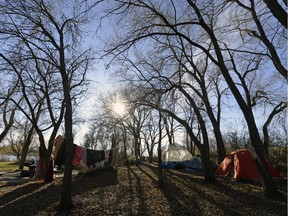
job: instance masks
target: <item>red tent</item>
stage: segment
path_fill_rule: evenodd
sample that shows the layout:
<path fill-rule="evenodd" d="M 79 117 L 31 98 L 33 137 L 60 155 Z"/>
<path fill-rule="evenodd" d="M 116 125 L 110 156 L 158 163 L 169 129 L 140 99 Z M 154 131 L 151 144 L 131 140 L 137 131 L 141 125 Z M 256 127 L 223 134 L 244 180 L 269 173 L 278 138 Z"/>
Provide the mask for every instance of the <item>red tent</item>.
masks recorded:
<path fill-rule="evenodd" d="M 246 149 L 242 149 L 233 152 L 226 156 L 222 163 L 219 166 L 216 172 L 216 176 L 220 176 L 224 177 L 228 176 L 231 177 L 236 180 L 245 179 L 260 179 L 260 176 L 255 162 L 250 151 Z M 272 177 L 275 178 L 281 178 L 281 177 L 278 171 L 267 161 L 267 165 Z"/>

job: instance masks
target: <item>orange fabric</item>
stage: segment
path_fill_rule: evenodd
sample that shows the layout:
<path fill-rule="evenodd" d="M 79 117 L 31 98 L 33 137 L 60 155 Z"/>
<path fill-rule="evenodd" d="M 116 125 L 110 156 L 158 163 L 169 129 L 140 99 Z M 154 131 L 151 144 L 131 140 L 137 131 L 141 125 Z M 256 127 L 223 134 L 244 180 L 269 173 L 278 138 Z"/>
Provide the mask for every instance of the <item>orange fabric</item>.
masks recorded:
<path fill-rule="evenodd" d="M 38 163 L 34 177 L 36 179 L 43 179 L 45 175 L 46 171 L 46 164 L 44 159 L 44 155 L 39 146 L 39 163 Z"/>
<path fill-rule="evenodd" d="M 238 150 L 233 152 L 225 158 L 221 164 L 219 166 L 216 172 L 217 177 L 218 176 L 227 176 L 233 167 L 234 169 L 234 174 L 232 178 L 237 179 L 259 179 L 260 177 L 256 164 L 250 152 L 249 151 L 244 149 L 245 150 Z M 267 166 L 269 171 L 270 171 L 272 177 L 280 178 L 281 177 L 278 171 L 268 162 L 267 161 Z M 232 161 L 233 158 L 233 163 Z"/>
<path fill-rule="evenodd" d="M 221 164 L 218 168 L 216 172 L 216 175 L 223 176 L 227 176 L 229 173 L 231 169 L 232 163 L 232 161 L 231 161 L 233 157 L 233 155 L 228 155 L 228 157 L 227 155 Z"/>
<path fill-rule="evenodd" d="M 233 178 L 238 179 L 255 179 L 259 178 L 259 174 L 257 169 L 256 164 L 249 151 L 244 151 L 240 150 L 242 151 L 237 151 L 234 155 L 234 174 Z"/>

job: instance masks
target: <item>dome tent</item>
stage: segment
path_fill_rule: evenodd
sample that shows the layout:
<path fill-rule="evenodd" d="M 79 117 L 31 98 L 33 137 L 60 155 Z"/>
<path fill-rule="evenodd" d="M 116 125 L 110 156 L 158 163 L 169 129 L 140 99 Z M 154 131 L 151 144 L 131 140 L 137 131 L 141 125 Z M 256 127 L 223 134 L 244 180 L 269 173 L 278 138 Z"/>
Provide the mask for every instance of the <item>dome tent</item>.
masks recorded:
<path fill-rule="evenodd" d="M 193 157 L 191 154 L 185 147 L 175 143 L 170 145 L 169 145 L 167 149 L 163 151 L 162 156 L 162 167 L 167 168 L 183 168 L 188 167 L 190 162 Z"/>
<path fill-rule="evenodd" d="M 230 178 L 237 180 L 235 181 L 244 180 L 255 180 L 260 179 L 259 171 L 258 170 L 254 159 L 253 156 L 255 157 L 253 151 L 252 154 L 249 150 L 245 149 L 241 149 L 233 152 L 226 156 L 222 163 L 219 166 L 216 172 L 216 176 L 225 177 L 232 177 Z M 270 161 L 266 161 L 267 163 L 267 167 L 270 173 L 273 178 L 281 178 L 280 174 L 279 173 L 269 162 Z"/>

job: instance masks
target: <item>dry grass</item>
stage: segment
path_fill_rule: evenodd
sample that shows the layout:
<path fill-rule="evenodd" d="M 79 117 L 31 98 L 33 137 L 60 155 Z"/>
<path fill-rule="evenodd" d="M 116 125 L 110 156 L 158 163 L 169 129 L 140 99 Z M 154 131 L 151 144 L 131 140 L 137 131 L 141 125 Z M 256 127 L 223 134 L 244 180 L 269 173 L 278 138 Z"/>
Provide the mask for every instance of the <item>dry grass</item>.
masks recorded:
<path fill-rule="evenodd" d="M 149 164 L 144 164 L 139 166 L 124 167 L 120 167 L 116 170 L 106 170 L 84 173 L 74 178 L 72 192 L 74 207 L 68 212 L 59 211 L 58 207 L 61 194 L 61 186 L 62 182 L 61 178 L 55 180 L 54 182 L 46 184 L 33 181 L 20 185 L 0 187 L 0 215 L 100 215 L 214 215 L 287 215 L 286 193 L 284 201 L 271 200 L 263 197 L 261 187 L 257 185 L 238 183 L 221 179 L 212 184 L 205 183 L 200 175 L 181 171 L 164 170 L 164 188 L 157 187 L 157 170 L 156 166 Z M 285 194 L 287 189 L 283 189 Z"/>

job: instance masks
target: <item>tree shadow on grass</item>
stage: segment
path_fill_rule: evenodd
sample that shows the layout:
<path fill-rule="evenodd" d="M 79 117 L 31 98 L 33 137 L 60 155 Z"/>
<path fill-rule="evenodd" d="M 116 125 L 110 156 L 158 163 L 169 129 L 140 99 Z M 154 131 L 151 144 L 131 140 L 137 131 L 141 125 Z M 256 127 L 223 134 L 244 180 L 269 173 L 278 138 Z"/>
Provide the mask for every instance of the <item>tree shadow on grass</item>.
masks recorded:
<path fill-rule="evenodd" d="M 9 193 L 3 197 L 2 197 L 5 203 L 0 206 L 0 211 L 2 216 L 5 215 L 31 215 L 36 214 L 40 211 L 56 203 L 59 199 L 59 195 L 58 191 L 60 186 L 53 185 L 53 183 L 46 184 L 42 183 L 31 184 L 27 185 Z M 54 196 L 54 199 L 49 198 L 47 197 Z M 6 202 L 7 198 L 11 202 Z M 11 200 L 13 196 L 15 200 Z"/>
<path fill-rule="evenodd" d="M 143 169 L 142 170 L 141 166 L 137 166 L 140 171 L 141 171 L 154 182 L 157 182 L 157 179 L 155 178 Z M 154 170 L 153 170 L 154 172 L 156 171 Z"/>
<path fill-rule="evenodd" d="M 142 185 L 140 176 L 132 169 L 131 170 L 129 166 L 128 169 L 128 171 L 129 169 L 132 175 L 133 173 L 135 180 L 136 178 L 136 185 L 137 197 L 139 201 L 139 207 L 137 212 L 141 215 L 147 215 L 147 211 L 148 207 L 145 201 L 143 189 L 143 187 Z"/>
<path fill-rule="evenodd" d="M 165 187 L 162 189 L 169 202 L 171 212 L 176 214 L 184 214 L 190 212 L 196 213 L 202 215 L 209 213 L 220 215 L 247 215 L 255 213 L 265 215 L 286 215 L 287 204 L 276 202 L 263 198 L 260 193 L 255 193 L 249 192 L 249 187 L 251 191 L 252 189 L 258 186 L 250 185 L 235 185 L 240 183 L 233 182 L 217 181 L 209 184 L 205 182 L 203 176 L 202 178 L 197 174 L 174 170 L 164 170 Z M 144 164 L 154 172 L 158 172 L 155 166 L 148 164 Z M 187 190 L 184 195 L 178 192 L 181 190 Z M 187 199 L 181 203 L 177 200 Z M 173 194 L 169 193 L 174 190 Z M 185 203 L 185 205 L 181 204 Z"/>
<path fill-rule="evenodd" d="M 133 209 L 131 206 L 133 202 L 134 199 L 133 194 L 133 186 L 132 188 L 133 180 L 133 171 L 131 171 L 131 169 L 129 165 L 122 170 L 127 170 L 127 175 L 128 187 L 124 187 L 122 186 L 118 187 L 113 195 L 114 199 L 107 205 L 111 206 L 118 207 L 119 212 L 120 215 L 122 211 L 124 211 L 129 215 L 133 215 Z M 129 205 L 130 206 L 125 206 L 123 203 L 123 199 L 127 200 L 127 202 Z M 105 197 L 104 192 L 102 198 L 104 199 Z M 117 212 L 117 209 L 114 209 L 114 212 Z M 126 174 L 124 174 L 125 176 L 126 178 Z M 123 179 L 120 180 L 123 181 Z M 124 185 L 126 183 L 125 181 Z M 106 207 L 105 205 L 104 208 Z"/>
<path fill-rule="evenodd" d="M 10 192 L 1 197 L 1 204 L 0 208 L 1 216 L 9 215 L 36 215 L 46 209 L 49 209 L 53 212 L 59 212 L 55 215 L 69 215 L 71 210 L 67 211 L 62 211 L 58 208 L 62 190 L 62 179 L 58 179 L 53 182 L 49 183 L 43 183 L 35 182 L 35 184 L 31 183 L 24 185 L 24 186 Z M 112 171 L 105 171 L 101 172 L 97 171 L 88 175 L 79 176 L 74 178 L 72 184 L 72 199 L 77 195 L 85 194 L 90 190 L 97 188 L 102 188 L 110 185 L 114 185 L 118 183 L 117 178 L 117 169 Z"/>
<path fill-rule="evenodd" d="M 43 186 L 46 183 L 35 182 L 35 185 L 34 183 L 24 186 L 23 186 L 19 184 L 17 185 L 17 189 L 13 190 L 13 191 L 2 196 L 1 195 L 0 204 L 0 209 L 3 205 L 7 205 L 7 203 L 9 203 L 13 201 L 15 201 L 15 197 L 17 197 L 18 198 L 26 195 L 32 193 Z M 2 188 L 6 187 L 16 187 L 16 185 L 5 185 L 7 186 L 2 186 Z"/>
<path fill-rule="evenodd" d="M 201 210 L 201 208 L 195 200 L 193 200 L 193 196 L 189 192 L 184 190 L 180 186 L 179 182 L 175 182 L 174 179 L 176 176 L 175 172 L 170 170 L 164 169 L 163 170 L 163 175 L 164 185 L 161 189 L 168 202 L 171 216 L 172 215 L 202 215 Z M 150 164 L 142 164 L 151 170 L 156 176 L 158 171 L 157 167 L 154 166 Z M 143 172 L 146 173 L 147 175 L 147 172 Z"/>
<path fill-rule="evenodd" d="M 72 187 L 72 194 L 79 195 L 80 195 L 94 188 L 101 188 L 109 186 L 118 184 L 118 174 L 117 169 L 112 169 L 108 170 L 102 169 L 104 170 L 101 169 L 97 170 L 92 170 L 87 172 L 83 172 L 76 176 L 74 179 Z M 76 184 L 81 184 L 81 187 L 74 187 L 73 189 L 73 185 L 78 185 Z"/>

